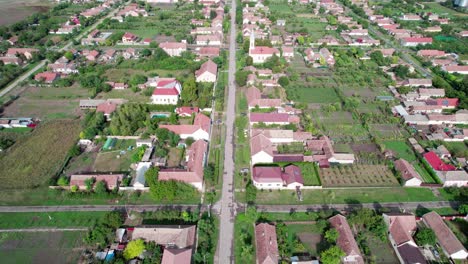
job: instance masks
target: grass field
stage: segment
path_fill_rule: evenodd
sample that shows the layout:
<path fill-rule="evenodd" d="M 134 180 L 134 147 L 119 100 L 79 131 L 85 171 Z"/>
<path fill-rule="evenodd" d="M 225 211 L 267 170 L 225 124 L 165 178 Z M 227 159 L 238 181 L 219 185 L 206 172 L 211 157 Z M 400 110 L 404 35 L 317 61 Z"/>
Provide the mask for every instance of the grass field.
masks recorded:
<path fill-rule="evenodd" d="M 50 5 L 51 5 L 49 1 L 43 0 L 17 0 L 13 1 L 9 0 L 0 0 L 0 26 L 8 25 L 13 23 L 18 22 L 35 13 L 40 12 L 45 12 L 49 9 Z"/>
<path fill-rule="evenodd" d="M 234 245 L 235 263 L 243 262 L 244 263 L 255 263 L 255 240 L 254 227 L 254 223 L 250 222 L 246 219 L 245 214 L 242 213 L 237 215 L 234 226 Z M 246 244 L 252 246 L 252 253 L 247 255 L 242 255 L 242 246 Z"/>
<path fill-rule="evenodd" d="M 47 183 L 49 179 L 55 175 L 62 166 L 69 150 L 78 138 L 79 128 L 79 121 L 61 120 L 41 124 L 30 136 L 20 140 L 13 145 L 10 150 L 0 157 L 0 178 L 2 181 L 2 189 L 36 187 Z"/>
<path fill-rule="evenodd" d="M 374 165 L 354 164 L 349 166 L 333 166 L 330 168 L 324 168 L 320 169 L 320 173 L 322 181 L 324 187 L 385 187 L 398 186 L 399 184 L 397 180 L 387 166 L 383 165 Z"/>
<path fill-rule="evenodd" d="M 78 84 L 71 87 L 28 87 L 21 93 L 19 98 L 12 103 L 12 104 L 5 108 L 4 116 L 9 117 L 19 117 L 17 116 L 40 118 L 41 120 L 56 119 L 73 118 L 81 114 L 79 107 L 79 100 L 88 98 L 89 94 L 88 90 L 78 87 Z"/>
<path fill-rule="evenodd" d="M 66 231 L 68 232 L 42 232 L 20 233 L 0 233 L 0 256 L 1 262 L 5 264 L 28 263 L 48 263 L 52 264 L 71 263 L 77 263 L 79 256 L 84 249 L 83 238 L 86 233 L 85 231 L 75 232 Z"/>
<path fill-rule="evenodd" d="M 429 10 L 426 12 L 434 12 L 438 14 L 447 14 L 451 16 L 467 16 L 467 14 L 465 14 L 461 13 L 449 8 L 443 6 L 439 3 L 431 2 L 424 2 L 423 4 L 428 7 L 429 7 Z"/>
<path fill-rule="evenodd" d="M 0 228 L 5 229 L 33 228 L 36 227 L 53 227 L 57 228 L 74 227 L 91 227 L 101 219 L 102 219 L 107 212 L 50 212 L 48 213 L 0 213 Z"/>
<path fill-rule="evenodd" d="M 364 188 L 342 189 L 302 190 L 303 202 L 298 202 L 295 191 L 267 191 L 257 192 L 256 204 L 320 204 L 324 205 L 332 203 L 341 204 L 372 203 L 395 202 L 428 201 L 438 201 L 450 199 L 449 195 L 441 192 L 444 197 L 436 197 L 430 189 L 394 187 L 395 188 Z"/>
<path fill-rule="evenodd" d="M 330 88 L 308 87 L 292 87 L 287 89 L 293 91 L 289 91 L 294 94 L 297 102 L 308 103 L 314 103 L 327 104 L 331 103 L 340 102 L 334 89 Z"/>
<path fill-rule="evenodd" d="M 372 263 L 398 263 L 398 259 L 396 255 L 395 254 L 393 249 L 388 241 L 382 241 L 374 236 L 371 232 L 367 232 L 367 246 L 368 244 L 370 250 L 371 256 L 367 256 L 375 262 Z"/>
<path fill-rule="evenodd" d="M 468 148 L 466 144 L 466 142 L 443 142 L 443 145 L 449 150 L 451 154 L 457 157 L 463 157 L 468 158 Z"/>
<path fill-rule="evenodd" d="M 402 141 L 385 141 L 383 142 L 386 148 L 395 151 L 397 154 L 398 158 L 401 158 L 407 160 L 408 162 L 412 162 L 416 160 L 417 159 L 414 153 L 406 142 Z"/>

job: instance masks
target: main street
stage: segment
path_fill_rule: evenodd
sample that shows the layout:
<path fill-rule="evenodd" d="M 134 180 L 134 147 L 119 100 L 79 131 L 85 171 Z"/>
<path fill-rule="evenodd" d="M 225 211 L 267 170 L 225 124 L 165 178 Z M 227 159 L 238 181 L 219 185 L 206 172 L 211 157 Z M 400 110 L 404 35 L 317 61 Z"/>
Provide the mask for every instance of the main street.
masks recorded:
<path fill-rule="evenodd" d="M 231 21 L 229 41 L 229 56 L 228 79 L 228 90 L 226 116 L 226 132 L 223 181 L 221 197 L 220 201 L 214 206 L 220 209 L 220 228 L 218 245 L 214 259 L 214 263 L 220 263 L 225 264 L 230 263 L 234 263 L 233 249 L 234 241 L 234 221 L 236 209 L 234 199 L 234 189 L 233 185 L 234 169 L 234 154 L 233 150 L 234 146 L 234 140 L 233 136 L 235 113 L 235 92 L 236 88 L 234 84 L 236 67 L 236 24 L 235 20 L 236 16 L 236 0 L 232 0 L 230 12 Z"/>
<path fill-rule="evenodd" d="M 36 72 L 41 68 L 45 66 L 48 61 L 49 60 L 45 59 L 41 61 L 36 65 L 36 66 L 21 75 L 3 89 L 0 92 L 0 97 L 2 97 L 28 78 L 30 76 Z M 87 29 L 80 33 L 78 36 L 71 40 L 65 45 L 61 48 L 57 50 L 60 52 L 65 51 L 70 48 L 73 44 L 74 39 L 75 40 L 79 41 L 85 34 L 87 34 L 93 30 L 105 19 L 114 16 L 118 9 L 116 9 L 112 11 L 107 15 L 96 22 Z"/>

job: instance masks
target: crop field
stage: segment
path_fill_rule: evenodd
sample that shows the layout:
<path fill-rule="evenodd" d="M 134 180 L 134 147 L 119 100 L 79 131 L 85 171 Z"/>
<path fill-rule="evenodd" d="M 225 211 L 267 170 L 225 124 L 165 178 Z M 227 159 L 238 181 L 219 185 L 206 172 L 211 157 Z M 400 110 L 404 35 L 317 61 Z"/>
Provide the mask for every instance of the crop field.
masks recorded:
<path fill-rule="evenodd" d="M 401 128 L 396 124 L 371 124 L 370 127 L 371 133 L 375 136 L 379 138 L 384 140 L 389 139 L 403 139 L 407 137 L 408 135 L 409 137 L 408 132 Z"/>
<path fill-rule="evenodd" d="M 6 117 L 32 117 L 42 119 L 42 120 L 72 118 L 81 115 L 81 112 L 79 108 L 79 100 L 88 98 L 89 94 L 87 90 L 79 87 L 76 85 L 69 87 L 27 87 L 20 95 L 18 99 L 4 109 L 3 115 Z"/>
<path fill-rule="evenodd" d="M 80 227 L 91 227 L 101 219 L 102 219 L 106 212 L 56 212 L 40 213 L 34 212 L 36 213 L 0 213 L 0 228 L 10 229 L 41 227 L 65 228 Z"/>
<path fill-rule="evenodd" d="M 9 0 L 0 0 L 0 26 L 12 24 L 20 21 L 34 13 L 45 12 L 49 9 L 50 5 L 50 1 L 42 0 L 17 0 L 13 1 Z"/>
<path fill-rule="evenodd" d="M 84 246 L 82 240 L 87 231 L 80 231 L 74 232 L 67 231 L 65 232 L 53 232 L 3 233 L 0 234 L 0 256 L 1 262 L 6 264 L 27 263 L 58 263 L 77 263 Z"/>
<path fill-rule="evenodd" d="M 79 128 L 79 121 L 61 120 L 59 121 L 53 121 L 42 124 L 29 136 L 17 142 L 4 154 L 0 158 L 0 178 L 2 181 L 2 189 L 21 188 L 28 188 L 40 186 L 46 183 L 49 179 L 55 175 L 62 166 L 70 149 L 78 138 Z"/>
<path fill-rule="evenodd" d="M 397 180 L 387 166 L 383 165 L 372 165 L 355 164 L 348 166 L 333 166 L 329 168 L 324 168 L 320 169 L 321 180 L 324 187 L 385 187 L 398 186 L 399 184 Z"/>
<path fill-rule="evenodd" d="M 316 115 L 315 122 L 316 126 L 325 134 L 330 137 L 334 140 L 338 142 L 346 142 L 365 141 L 369 139 L 369 134 L 362 125 L 354 120 L 350 112 L 341 111 L 339 112 L 327 113 L 323 113 L 319 115 Z"/>

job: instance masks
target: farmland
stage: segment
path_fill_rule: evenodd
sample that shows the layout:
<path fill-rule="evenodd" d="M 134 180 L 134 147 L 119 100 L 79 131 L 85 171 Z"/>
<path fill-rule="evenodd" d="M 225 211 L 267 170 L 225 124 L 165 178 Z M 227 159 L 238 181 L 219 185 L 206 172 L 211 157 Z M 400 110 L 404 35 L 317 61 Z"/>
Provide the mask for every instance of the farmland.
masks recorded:
<path fill-rule="evenodd" d="M 62 166 L 69 150 L 73 145 L 78 137 L 79 125 L 77 121 L 72 121 L 62 120 L 42 124 L 29 136 L 21 139 L 11 147 L 11 149 L 0 157 L 0 166 L 2 169 L 0 172 L 0 178 L 2 181 L 2 189 L 19 188 L 28 188 L 40 186 L 46 184 L 59 170 Z"/>
<path fill-rule="evenodd" d="M 27 228 L 38 227 L 52 227 L 56 228 L 75 227 L 91 227 L 101 219 L 107 212 L 50 212 L 48 213 L 0 213 L 0 228 L 7 229 Z"/>
<path fill-rule="evenodd" d="M 32 14 L 38 12 L 44 12 L 48 10 L 50 6 L 50 2 L 43 0 L 17 0 L 13 1 L 9 0 L 0 0 L 0 26 L 12 24 L 16 22 L 20 21 Z"/>
<path fill-rule="evenodd" d="M 67 232 L 41 232 L 19 233 L 0 233 L 0 257 L 5 264 L 16 263 L 76 263 L 82 251 L 83 244 L 82 240 L 86 232 L 82 231 L 76 232 L 65 231 Z"/>
<path fill-rule="evenodd" d="M 386 148 L 395 152 L 396 152 L 398 158 L 401 158 L 407 160 L 408 162 L 412 162 L 416 160 L 417 159 L 414 153 L 406 142 L 402 141 L 385 141 L 384 144 Z"/>
<path fill-rule="evenodd" d="M 384 165 L 372 165 L 354 164 L 350 166 L 333 166 L 330 168 L 324 168 L 320 169 L 320 173 L 322 181 L 324 187 L 380 187 L 399 186 L 398 182 L 391 171 Z"/>

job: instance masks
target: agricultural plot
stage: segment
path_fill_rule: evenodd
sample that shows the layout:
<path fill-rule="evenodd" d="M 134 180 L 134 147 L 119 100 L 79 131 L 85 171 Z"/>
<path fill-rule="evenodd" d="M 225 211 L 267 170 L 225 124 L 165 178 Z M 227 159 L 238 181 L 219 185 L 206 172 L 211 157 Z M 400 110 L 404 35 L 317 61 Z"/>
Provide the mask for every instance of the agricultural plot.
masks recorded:
<path fill-rule="evenodd" d="M 2 188 L 6 189 L 17 188 L 28 188 L 37 187 L 43 185 L 61 169 L 64 162 L 70 149 L 75 143 L 78 138 L 79 130 L 79 122 L 73 121 L 62 120 L 60 121 L 53 121 L 42 124 L 29 136 L 21 139 L 12 146 L 9 151 L 0 157 L 0 178 L 2 181 Z"/>
<path fill-rule="evenodd" d="M 73 118 L 81 115 L 81 112 L 79 108 L 79 100 L 84 99 L 89 97 L 89 93 L 87 89 L 80 88 L 77 84 L 70 87 L 27 87 L 19 96 L 19 98 L 5 108 L 3 114 L 6 117 L 29 117 L 38 118 L 42 120 Z"/>
<path fill-rule="evenodd" d="M 25 263 L 77 263 L 84 246 L 82 240 L 87 231 L 69 232 L 48 232 L 8 233 L 0 233 L 0 258 L 4 264 Z"/>
<path fill-rule="evenodd" d="M 398 124 L 371 124 L 370 127 L 370 131 L 374 136 L 383 140 L 387 140 L 404 139 L 409 136 L 408 132 L 402 128 L 400 128 Z"/>
<path fill-rule="evenodd" d="M 308 253 L 313 256 L 318 254 L 319 251 L 324 244 L 324 239 L 314 222 L 310 222 L 310 224 L 287 224 L 288 234 L 288 238 L 292 238 L 296 237 L 301 243 L 305 248 Z"/>
<path fill-rule="evenodd" d="M 371 165 L 356 164 L 349 166 L 333 166 L 330 168 L 324 168 L 320 169 L 321 180 L 324 187 L 385 187 L 398 186 L 399 184 L 397 180 L 389 169 L 384 165 Z"/>
<path fill-rule="evenodd" d="M 365 141 L 370 139 L 369 135 L 366 129 L 358 122 L 354 120 L 352 114 L 348 112 L 344 111 L 328 113 L 323 113 L 316 115 L 315 122 L 316 125 L 321 131 L 332 139 L 337 143 L 344 143 L 348 142 Z"/>

